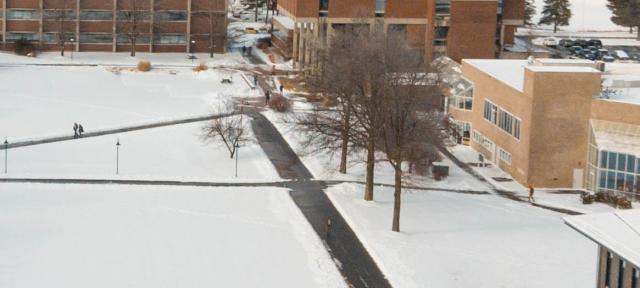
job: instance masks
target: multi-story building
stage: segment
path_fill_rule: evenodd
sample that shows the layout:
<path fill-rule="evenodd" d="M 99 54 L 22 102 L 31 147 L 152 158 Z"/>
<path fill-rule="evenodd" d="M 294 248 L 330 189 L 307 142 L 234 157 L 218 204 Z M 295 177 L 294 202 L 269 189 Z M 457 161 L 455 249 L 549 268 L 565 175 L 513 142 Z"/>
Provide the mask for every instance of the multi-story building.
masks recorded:
<path fill-rule="evenodd" d="M 227 24 L 227 0 L 0 0 L 0 41 L 4 49 L 11 49 L 16 40 L 23 38 L 37 44 L 40 50 L 59 50 L 64 42 L 66 49 L 72 49 L 76 51 L 129 51 L 135 41 L 136 52 L 209 52 L 212 48 L 216 53 L 225 52 Z"/>
<path fill-rule="evenodd" d="M 354 0 L 350 1 L 336 0 L 280 0 L 278 4 L 279 16 L 274 17 L 273 24 L 278 31 L 271 40 L 288 56 L 292 57 L 295 63 L 303 66 L 309 63 L 313 57 L 312 43 L 318 39 L 326 39 L 335 30 L 350 25 L 382 25 L 386 32 L 390 29 L 398 33 L 404 33 L 410 43 L 414 43 L 417 48 L 423 50 L 427 61 L 437 56 L 445 54 L 458 62 L 465 58 L 495 58 L 503 46 L 513 45 L 516 27 L 523 25 L 524 13 L 524 0 Z"/>
<path fill-rule="evenodd" d="M 636 210 L 620 211 L 613 213 L 595 214 L 565 217 L 565 223 L 598 244 L 597 280 L 592 287 L 603 288 L 640 288 L 640 211 Z"/>
<path fill-rule="evenodd" d="M 471 147 L 484 155 L 486 159 L 510 174 L 514 179 L 523 184 L 531 184 L 537 187 L 587 189 L 591 191 L 612 192 L 640 200 L 640 64 L 606 64 L 583 60 L 553 59 L 531 59 L 527 60 L 463 60 L 461 78 L 451 87 L 456 87 L 449 98 L 448 111 L 456 121 L 461 135 L 469 140 Z"/>

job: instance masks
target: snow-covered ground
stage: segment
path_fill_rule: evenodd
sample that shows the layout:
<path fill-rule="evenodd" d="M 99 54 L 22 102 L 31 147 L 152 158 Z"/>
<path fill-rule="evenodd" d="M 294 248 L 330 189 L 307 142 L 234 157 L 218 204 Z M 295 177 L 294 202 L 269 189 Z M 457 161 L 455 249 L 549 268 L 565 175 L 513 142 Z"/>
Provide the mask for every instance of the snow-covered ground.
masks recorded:
<path fill-rule="evenodd" d="M 570 20 L 569 26 L 564 26 L 560 29 L 567 30 L 577 31 L 582 30 L 625 30 L 625 28 L 616 25 L 610 21 L 612 13 L 606 6 L 608 0 L 570 0 L 571 5 L 572 17 Z M 533 19 L 536 24 L 540 18 L 540 14 L 544 6 L 544 0 L 535 0 L 535 4 L 537 9 L 537 13 Z"/>
<path fill-rule="evenodd" d="M 278 180 L 279 176 L 269 160 L 252 136 L 250 142 L 240 148 L 238 178 L 234 177 L 236 160 L 230 158 L 227 148 L 219 141 L 203 141 L 201 129 L 207 122 L 200 122 L 96 137 L 9 149 L 9 173 L 5 177 L 18 178 L 59 178 L 110 179 L 219 181 L 226 182 L 239 181 L 246 182 Z M 119 151 L 119 175 L 116 175 L 116 142 L 118 138 L 121 144 Z M 249 119 L 245 118 L 245 128 L 251 130 Z M 0 159 L 4 160 L 4 152 Z"/>
<path fill-rule="evenodd" d="M 323 245 L 284 189 L 268 188 L 204 188 L 95 185 L 2 184 L 0 198 L 0 286 L 8 288 L 19 287 L 97 287 L 346 287 Z"/>
<path fill-rule="evenodd" d="M 234 97 L 259 96 L 258 90 L 251 90 L 238 71 L 219 69 L 196 73 L 187 68 L 167 70 L 159 69 L 144 73 L 124 70 L 117 74 L 104 67 L 22 67 L 0 67 L 0 94 L 3 98 L 0 102 L 0 136 L 9 138 L 13 142 L 21 139 L 73 133 L 72 128 L 74 122 L 82 123 L 86 131 L 178 118 L 210 114 L 216 112 L 224 102 Z M 233 84 L 221 84 L 223 78 L 233 79 Z"/>
<path fill-rule="evenodd" d="M 213 59 L 210 55 L 205 53 L 198 53 L 192 54 L 186 53 L 151 53 L 137 52 L 135 57 L 131 57 L 128 52 L 113 53 L 109 52 L 67 52 L 64 57 L 60 56 L 59 52 L 45 52 L 38 54 L 35 58 L 18 56 L 8 52 L 0 52 L 0 66 L 10 64 L 73 64 L 77 65 L 81 64 L 86 65 L 135 65 L 140 61 L 150 61 L 152 65 L 179 66 L 191 67 L 195 64 L 204 63 L 210 66 L 234 66 L 246 64 L 240 53 L 235 53 L 215 54 Z M 193 54 L 197 59 L 193 60 L 187 58 Z"/>
<path fill-rule="evenodd" d="M 362 200 L 362 186 L 355 184 L 343 184 L 328 189 L 327 194 L 389 279 L 393 287 L 461 287 L 492 288 L 499 287 L 522 288 L 570 287 L 580 288 L 594 286 L 596 276 L 597 248 L 595 244 L 564 224 L 562 219 L 564 215 L 492 195 L 469 195 L 445 192 L 405 191 L 402 196 L 401 233 L 391 232 L 393 204 L 393 188 L 376 188 L 375 201 L 369 203 Z"/>
<path fill-rule="evenodd" d="M 347 174 L 342 174 L 338 172 L 340 159 L 338 154 L 333 155 L 327 152 L 311 153 L 309 147 L 305 147 L 304 141 L 305 135 L 299 131 L 295 126 L 295 117 L 288 113 L 280 113 L 270 110 L 263 113 L 274 125 L 293 149 L 298 153 L 302 155 L 301 158 L 306 167 L 311 171 L 315 178 L 326 180 L 337 180 L 364 181 L 366 173 L 366 165 L 364 160 L 366 156 L 364 153 L 356 153 L 349 156 L 349 164 Z M 407 185 L 426 186 L 436 188 L 479 190 L 486 190 L 490 188 L 472 177 L 455 165 L 447 158 L 443 157 L 442 164 L 449 166 L 449 170 L 450 176 L 441 181 L 436 181 L 429 177 L 419 176 L 413 175 L 409 178 L 403 180 Z M 393 167 L 387 162 L 381 161 L 376 163 L 375 170 L 375 183 L 394 184 L 394 174 Z M 296 101 L 294 107 L 294 112 L 299 113 L 309 108 L 308 104 Z"/>

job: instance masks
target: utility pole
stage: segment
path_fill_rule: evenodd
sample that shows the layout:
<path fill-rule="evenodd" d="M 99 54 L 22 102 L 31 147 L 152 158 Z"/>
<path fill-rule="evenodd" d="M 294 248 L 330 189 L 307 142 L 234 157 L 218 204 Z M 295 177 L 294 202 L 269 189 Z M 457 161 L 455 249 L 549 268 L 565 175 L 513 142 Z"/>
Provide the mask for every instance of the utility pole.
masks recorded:
<path fill-rule="evenodd" d="M 119 141 L 119 137 L 117 140 L 116 147 L 116 152 L 117 156 L 116 161 L 116 175 L 120 174 L 119 173 L 119 148 L 121 145 Z"/>

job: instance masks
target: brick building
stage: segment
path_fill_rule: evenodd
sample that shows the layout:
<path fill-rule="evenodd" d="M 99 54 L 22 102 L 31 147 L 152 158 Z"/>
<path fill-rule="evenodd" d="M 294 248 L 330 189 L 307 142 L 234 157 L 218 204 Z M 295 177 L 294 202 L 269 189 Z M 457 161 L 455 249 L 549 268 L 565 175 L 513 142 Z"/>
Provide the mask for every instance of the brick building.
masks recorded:
<path fill-rule="evenodd" d="M 458 82 L 452 83 L 454 88 L 448 100 L 448 112 L 455 121 L 463 141 L 483 155 L 485 160 L 511 175 L 515 180 L 524 185 L 531 184 L 537 187 L 584 189 L 595 192 L 612 193 L 640 201 L 640 65 L 624 63 L 597 63 L 587 60 L 557 59 L 509 60 L 486 60 L 464 59 L 461 66 L 462 73 Z"/>
<path fill-rule="evenodd" d="M 495 58 L 504 46 L 513 45 L 515 28 L 524 24 L 524 0 L 353 0 L 349 1 L 337 0 L 278 0 L 279 16 L 274 17 L 273 25 L 278 30 L 271 40 L 288 56 L 293 58 L 295 63 L 304 65 L 310 62 L 314 54 L 309 44 L 315 39 L 326 39 L 337 29 L 343 29 L 346 25 L 377 24 L 382 25 L 386 31 L 392 30 L 406 35 L 407 39 L 419 49 L 423 50 L 426 60 L 445 54 L 459 62 L 464 58 Z"/>
<path fill-rule="evenodd" d="M 0 41 L 3 49 L 12 49 L 14 41 L 22 38 L 32 41 L 40 50 L 60 50 L 61 39 L 65 39 L 65 49 L 72 49 L 76 51 L 130 51 L 134 37 L 137 52 L 209 52 L 211 47 L 218 53 L 225 52 L 227 21 L 227 0 L 0 0 Z"/>

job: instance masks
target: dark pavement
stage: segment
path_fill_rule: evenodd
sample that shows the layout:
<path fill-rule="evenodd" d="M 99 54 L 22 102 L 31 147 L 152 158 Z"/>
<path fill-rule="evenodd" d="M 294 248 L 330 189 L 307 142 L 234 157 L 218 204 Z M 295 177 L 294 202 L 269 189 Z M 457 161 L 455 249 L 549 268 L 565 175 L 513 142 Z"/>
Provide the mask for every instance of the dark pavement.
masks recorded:
<path fill-rule="evenodd" d="M 392 287 L 360 241 L 323 191 L 327 187 L 326 183 L 319 181 L 306 181 L 312 179 L 312 175 L 302 163 L 296 154 L 273 125 L 261 114 L 254 111 L 247 113 L 253 117 L 252 126 L 256 138 L 282 178 L 298 180 L 289 184 L 291 189 L 290 194 L 294 201 L 321 239 L 325 240 L 325 244 L 345 279 L 353 287 Z M 332 225 L 328 238 L 326 231 L 326 222 L 330 217 Z"/>

